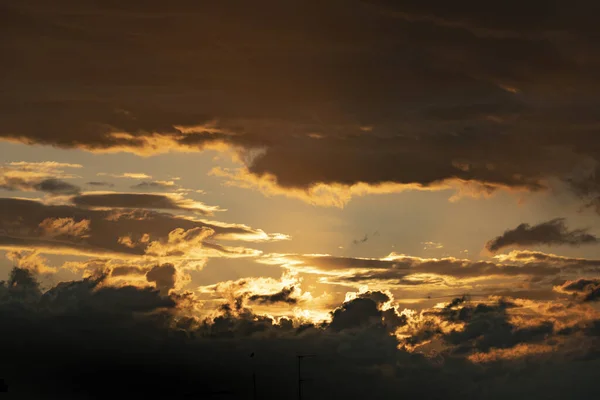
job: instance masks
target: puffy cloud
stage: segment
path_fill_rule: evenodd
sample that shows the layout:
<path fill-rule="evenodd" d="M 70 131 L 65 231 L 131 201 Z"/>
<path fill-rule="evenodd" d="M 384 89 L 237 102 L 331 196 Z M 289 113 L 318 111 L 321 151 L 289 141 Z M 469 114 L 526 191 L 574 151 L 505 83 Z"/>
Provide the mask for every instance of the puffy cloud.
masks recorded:
<path fill-rule="evenodd" d="M 215 235 L 215 231 L 207 227 L 198 227 L 186 230 L 182 228 L 177 228 L 170 232 L 166 238 L 162 239 L 149 241 L 140 245 L 145 248 L 144 253 L 150 256 L 161 257 L 165 257 L 178 259 L 207 257 L 211 255 L 233 257 L 240 257 L 257 256 L 261 254 L 261 251 L 243 247 L 233 247 L 221 245 L 207 240 Z M 125 241 L 128 247 L 137 247 L 130 242 Z"/>
<path fill-rule="evenodd" d="M 12 365 L 5 376 L 11 392 L 30 395 L 49 394 L 67 397 L 75 393 L 96 396 L 106 394 L 105 385 L 97 385 L 97 377 L 119 366 L 110 383 L 115 384 L 144 376 L 158 381 L 150 388 L 134 389 L 150 398 L 176 394 L 205 395 L 223 390 L 239 397 L 251 392 L 251 374 L 256 371 L 259 392 L 266 398 L 278 398 L 290 393 L 296 378 L 296 354 L 314 354 L 318 357 L 302 364 L 306 376 L 328 376 L 304 388 L 314 397 L 323 399 L 342 394 L 351 398 L 357 393 L 384 398 L 407 394 L 446 398 L 479 398 L 484 393 L 504 396 L 508 384 L 523 384 L 515 377 L 544 368 L 542 374 L 527 377 L 545 382 L 552 373 L 580 365 L 582 357 L 587 357 L 584 372 L 593 360 L 598 313 L 582 305 L 568 307 L 556 302 L 545 303 L 490 299 L 476 303 L 467 298 L 460 298 L 420 313 L 409 310 L 399 311 L 390 293 L 374 291 L 355 292 L 331 311 L 331 321 L 314 324 L 295 317 L 273 317 L 234 303 L 219 307 L 197 300 L 191 293 L 172 290 L 168 294 L 147 286 L 113 285 L 106 270 L 100 270 L 83 280 L 60 283 L 46 291 L 40 289 L 35 277 L 29 270 L 17 268 L 12 271 L 8 282 L 0 284 L 0 309 L 3 362 Z M 235 300 L 236 291 L 257 287 L 270 290 L 299 284 L 290 275 L 278 281 L 252 280 L 227 284 Z M 580 387 L 595 382 L 584 374 L 563 376 L 559 372 L 555 379 L 575 393 L 584 393 Z M 160 276 L 153 283 L 172 287 L 173 266 L 163 265 L 151 269 Z M 202 318 L 193 310 L 205 308 Z M 508 377 L 495 384 L 499 375 Z M 27 348 L 30 352 L 25 360 L 22 356 Z M 417 344 L 418 351 L 412 350 L 411 342 Z"/>
<path fill-rule="evenodd" d="M 48 265 L 48 260 L 36 251 L 8 251 L 5 256 L 17 266 L 21 269 L 37 274 L 49 274 L 54 273 L 58 270 L 56 268 Z M 18 273 L 23 273 L 16 270 L 14 270 Z"/>
<path fill-rule="evenodd" d="M 155 266 L 150 270 L 146 273 L 146 277 L 149 282 L 154 282 L 156 286 L 160 291 L 162 295 L 167 295 L 171 289 L 175 289 L 177 281 L 177 275 L 178 271 L 173 264 L 164 264 Z"/>
<path fill-rule="evenodd" d="M 474 305 L 468 304 L 456 310 L 452 307 L 444 309 L 440 314 L 444 319 L 464 321 L 464 326 L 459 330 L 454 329 L 445 335 L 443 340 L 457 347 L 455 351 L 462 352 L 475 350 L 487 352 L 494 348 L 512 348 L 518 344 L 538 341 L 542 341 L 553 333 L 553 322 L 545 321 L 537 325 L 529 326 L 515 326 L 510 320 L 507 310 L 516 304 L 500 300 L 495 304 L 480 304 Z"/>
<path fill-rule="evenodd" d="M 556 334 L 550 324 L 535 320 L 528 324 L 511 313 L 521 308 L 516 304 L 499 301 L 475 304 L 463 299 L 419 315 L 389 308 L 390 294 L 378 292 L 360 292 L 333 310 L 331 322 L 316 325 L 289 318 L 276 319 L 247 310 L 237 314 L 223 308 L 210 318 L 202 319 L 186 316 L 186 304 L 194 299 L 188 294 L 161 295 L 156 289 L 130 286 L 109 286 L 106 274 L 99 274 L 77 281 L 63 282 L 44 292 L 39 287 L 34 276 L 28 270 L 14 269 L 8 282 L 0 285 L 0 308 L 3 362 L 11 366 L 4 377 L 12 393 L 27 395 L 59 395 L 66 398 L 74 395 L 103 396 L 113 390 L 97 383 L 97 377 L 112 371 L 110 383 L 115 385 L 143 377 L 157 381 L 150 387 L 143 386 L 134 390 L 150 398 L 177 395 L 205 396 L 219 392 L 241 397 L 252 391 L 252 372 L 256 373 L 259 393 L 265 398 L 278 398 L 292 394 L 296 377 L 296 354 L 315 354 L 316 358 L 304 360 L 303 369 L 306 377 L 328 376 L 305 385 L 305 392 L 318 400 L 340 395 L 351 397 L 356 395 L 386 398 L 409 394 L 438 398 L 476 399 L 484 393 L 519 398 L 511 388 L 515 383 L 528 390 L 532 378 L 547 385 L 536 385 L 536 393 L 546 395 L 557 391 L 556 382 L 571 393 L 584 394 L 595 382 L 591 375 L 580 374 L 596 363 L 593 358 L 576 362 L 582 356 L 593 357 L 594 319 L 590 319 L 586 329 Z M 433 340 L 440 340 L 447 346 L 431 356 L 408 350 L 404 343 L 410 341 L 403 334 L 411 331 L 420 318 L 430 318 Z M 561 371 L 579 367 L 578 373 L 565 375 Z M 495 361 L 484 369 L 478 364 Z M 569 346 L 573 341 L 578 343 L 573 352 Z M 526 384 L 518 379 L 527 373 Z M 506 377 L 497 382 L 498 375 Z M 127 394 L 130 386 L 124 385 Z"/>
<path fill-rule="evenodd" d="M 399 314 L 397 309 L 389 305 L 392 300 L 391 295 L 381 292 L 376 291 L 374 292 L 366 292 L 360 293 L 347 300 L 339 307 L 331 312 L 331 321 L 328 326 L 331 330 L 338 331 L 349 329 L 363 328 L 369 325 L 378 325 L 385 326 L 390 332 L 394 332 L 400 327 L 407 323 L 407 316 Z"/>
<path fill-rule="evenodd" d="M 600 241 L 595 235 L 589 233 L 584 229 L 569 230 L 566 225 L 564 218 L 558 218 L 532 226 L 525 223 L 521 224 L 515 229 L 505 231 L 503 234 L 487 242 L 486 247 L 490 252 L 496 252 L 507 247 L 522 246 L 524 247 L 538 245 L 565 245 L 576 246 L 584 244 L 594 244 Z"/>
<path fill-rule="evenodd" d="M 45 218 L 39 225 L 43 232 L 43 235 L 50 237 L 69 236 L 75 238 L 84 238 L 88 236 L 88 232 L 90 229 L 90 221 L 85 219 L 76 222 L 73 218 Z"/>

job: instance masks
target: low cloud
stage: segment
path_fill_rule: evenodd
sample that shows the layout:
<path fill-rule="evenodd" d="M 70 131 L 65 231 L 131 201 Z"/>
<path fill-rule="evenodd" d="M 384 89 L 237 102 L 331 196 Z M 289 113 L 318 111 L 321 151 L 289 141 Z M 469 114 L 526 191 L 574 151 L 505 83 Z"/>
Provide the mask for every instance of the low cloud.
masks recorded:
<path fill-rule="evenodd" d="M 252 392 L 252 374 L 256 376 L 258 392 L 265 399 L 292 397 L 297 377 L 296 354 L 313 354 L 317 357 L 303 360 L 303 374 L 316 378 L 304 387 L 305 394 L 317 399 L 362 396 L 373 398 L 390 398 L 408 395 L 431 398 L 474 399 L 485 393 L 517 398 L 526 389 L 546 398 L 565 390 L 580 397 L 594 387 L 595 381 L 585 371 L 596 366 L 593 342 L 598 335 L 593 328 L 598 320 L 594 313 L 563 328 L 558 318 L 565 310 L 558 303 L 542 310 L 541 304 L 520 304 L 502 299 L 474 302 L 464 299 L 418 313 L 408 310 L 400 311 L 391 304 L 395 301 L 389 294 L 375 291 L 358 293 L 332 309 L 330 322 L 312 323 L 291 317 L 273 318 L 246 308 L 235 313 L 228 307 L 214 308 L 211 317 L 198 318 L 189 312 L 203 305 L 188 292 L 165 294 L 151 287 L 111 286 L 106 273 L 98 273 L 82 280 L 63 282 L 44 292 L 30 270 L 13 269 L 7 282 L 0 283 L 0 303 L 2 364 L 11 366 L 3 376 L 12 393 L 33 396 L 79 396 L 102 397 L 114 392 L 114 386 L 124 384 L 121 391 L 151 398 L 178 395 L 206 396 L 219 393 L 242 397 Z M 153 385 L 132 388 L 124 383 L 140 378 L 152 379 Z M 109 385 L 98 385 L 97 376 L 110 376 Z M 429 351 L 428 346 L 438 346 L 436 351 Z M 507 378 L 498 382 L 498 373 Z M 413 352 L 411 343 L 419 347 Z"/>

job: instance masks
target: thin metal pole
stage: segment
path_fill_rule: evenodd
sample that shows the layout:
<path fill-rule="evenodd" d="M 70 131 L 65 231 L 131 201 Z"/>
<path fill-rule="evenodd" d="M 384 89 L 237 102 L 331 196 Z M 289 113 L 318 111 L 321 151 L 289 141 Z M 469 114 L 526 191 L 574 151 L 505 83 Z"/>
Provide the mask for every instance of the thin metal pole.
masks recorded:
<path fill-rule="evenodd" d="M 256 374 L 257 373 L 253 372 L 253 399 L 256 400 L 257 400 L 257 395 L 256 378 Z"/>
<path fill-rule="evenodd" d="M 315 357 L 315 355 L 310 354 L 307 354 L 303 355 L 297 355 L 298 361 L 298 400 L 302 400 L 302 383 L 306 380 L 302 378 L 301 371 L 301 362 L 303 358 L 310 357 Z"/>
<path fill-rule="evenodd" d="M 301 364 L 302 356 L 300 355 L 298 355 L 298 399 L 301 400 L 302 400 L 302 387 L 301 368 Z"/>
<path fill-rule="evenodd" d="M 253 375 L 252 373 L 253 385 L 253 399 L 256 400 L 258 399 L 257 394 L 256 374 L 256 370 L 255 353 L 253 352 L 250 357 L 252 358 L 251 365 L 252 363 L 252 369 Z"/>

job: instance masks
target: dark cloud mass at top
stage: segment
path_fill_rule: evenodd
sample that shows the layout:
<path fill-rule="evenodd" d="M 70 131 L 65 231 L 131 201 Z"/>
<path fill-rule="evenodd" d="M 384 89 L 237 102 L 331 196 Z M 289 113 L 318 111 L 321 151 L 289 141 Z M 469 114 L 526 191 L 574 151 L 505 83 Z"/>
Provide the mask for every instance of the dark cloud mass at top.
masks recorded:
<path fill-rule="evenodd" d="M 522 247 L 541 245 L 564 245 L 577 246 L 585 244 L 596 244 L 600 240 L 594 235 L 589 233 L 584 229 L 569 230 L 563 218 L 558 218 L 532 226 L 526 223 L 521 224 L 515 229 L 505 231 L 503 234 L 487 242 L 486 247 L 490 251 L 495 252 L 504 248 L 514 246 L 524 246 Z"/>
<path fill-rule="evenodd" d="M 129 1 L 124 3 L 58 0 L 50 6 L 44 1 L 9 2 L 0 2 L 4 41 L 0 45 L 6 61 L 0 68 L 2 82 L 0 135 L 6 139 L 61 146 L 148 152 L 179 148 L 199 149 L 221 143 L 245 149 L 263 149 L 265 154 L 248 162 L 249 171 L 257 175 L 272 173 L 281 186 L 305 187 L 319 182 L 344 184 L 393 182 L 426 185 L 453 178 L 535 190 L 545 188 L 547 178 L 556 177 L 568 181 L 576 192 L 592 200 L 600 193 L 596 170 L 600 152 L 595 140 L 598 134 L 599 78 L 599 28 L 593 16 L 600 10 L 596 1 L 540 1 L 485 4 L 473 1 L 423 3 L 414 1 L 273 1 L 249 2 Z"/>

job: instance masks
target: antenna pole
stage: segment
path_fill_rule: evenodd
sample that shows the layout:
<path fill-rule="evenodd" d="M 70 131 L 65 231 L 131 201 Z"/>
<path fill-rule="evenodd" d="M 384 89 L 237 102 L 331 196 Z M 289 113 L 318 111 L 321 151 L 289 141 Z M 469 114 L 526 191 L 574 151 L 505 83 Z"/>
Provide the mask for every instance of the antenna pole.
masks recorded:
<path fill-rule="evenodd" d="M 300 355 L 298 355 L 298 399 L 301 400 L 302 400 L 302 387 L 301 368 L 301 364 L 302 356 Z"/>
<path fill-rule="evenodd" d="M 298 361 L 298 400 L 302 400 L 302 384 L 306 380 L 302 378 L 301 369 L 301 362 L 303 358 L 310 357 L 315 357 L 315 355 L 297 355 Z"/>
<path fill-rule="evenodd" d="M 253 351 L 250 356 L 252 360 L 251 359 L 252 371 L 253 393 L 253 400 L 257 400 L 258 399 L 257 394 L 256 369 L 255 354 Z"/>

